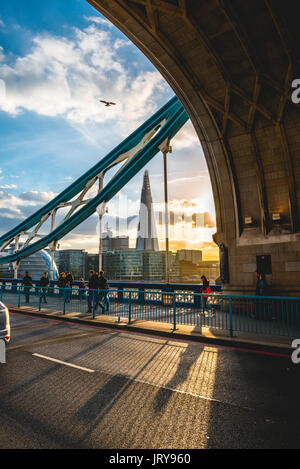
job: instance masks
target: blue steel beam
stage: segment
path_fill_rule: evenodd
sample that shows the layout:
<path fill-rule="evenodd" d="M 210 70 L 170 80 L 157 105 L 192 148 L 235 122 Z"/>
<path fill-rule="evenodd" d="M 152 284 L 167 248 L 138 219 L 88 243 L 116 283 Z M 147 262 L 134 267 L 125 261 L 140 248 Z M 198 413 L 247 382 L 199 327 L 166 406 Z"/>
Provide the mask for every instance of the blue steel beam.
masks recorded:
<path fill-rule="evenodd" d="M 97 195 L 50 233 L 38 241 L 32 243 L 12 254 L 0 258 L 0 264 L 15 261 L 28 256 L 46 247 L 51 243 L 59 240 L 94 213 L 100 203 L 107 202 L 155 156 L 160 150 L 160 146 L 168 139 L 172 139 L 189 118 L 178 99 L 174 97 L 141 126 L 94 166 L 51 201 L 23 222 L 0 238 L 0 246 L 38 224 L 42 218 L 63 203 L 68 202 L 85 188 L 87 182 L 118 163 L 118 157 L 129 152 L 139 144 L 147 133 L 156 128 L 161 127 L 147 144 L 117 173 Z"/>

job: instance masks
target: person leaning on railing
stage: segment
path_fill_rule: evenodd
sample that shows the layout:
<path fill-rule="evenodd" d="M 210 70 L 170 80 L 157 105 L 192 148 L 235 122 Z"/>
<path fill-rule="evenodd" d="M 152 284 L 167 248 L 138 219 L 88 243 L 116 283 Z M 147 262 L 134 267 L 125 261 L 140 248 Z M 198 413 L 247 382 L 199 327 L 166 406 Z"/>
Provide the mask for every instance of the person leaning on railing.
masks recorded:
<path fill-rule="evenodd" d="M 33 287 L 32 277 L 30 276 L 28 271 L 26 271 L 22 281 L 22 286 L 24 286 L 25 300 L 26 303 L 29 303 L 30 293 L 30 288 Z"/>

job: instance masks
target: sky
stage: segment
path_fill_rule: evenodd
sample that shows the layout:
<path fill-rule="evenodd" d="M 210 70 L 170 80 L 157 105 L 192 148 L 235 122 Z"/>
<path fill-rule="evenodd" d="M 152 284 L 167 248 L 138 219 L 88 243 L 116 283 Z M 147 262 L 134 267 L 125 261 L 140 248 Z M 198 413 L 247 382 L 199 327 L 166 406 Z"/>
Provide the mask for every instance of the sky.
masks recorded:
<path fill-rule="evenodd" d="M 84 0 L 52 0 L 48 3 L 37 0 L 11 0 L 0 4 L 0 235 L 15 226 L 55 196 L 102 158 L 172 97 L 174 93 L 163 78 L 143 54 L 117 29 Z M 172 141 L 172 153 L 168 157 L 168 185 L 170 208 L 175 214 L 175 223 L 170 228 L 170 248 L 203 249 L 205 259 L 216 258 L 218 250 L 212 241 L 212 235 L 216 230 L 212 221 L 209 226 L 192 228 L 191 213 L 209 212 L 211 220 L 216 219 L 210 181 L 204 156 L 197 136 L 189 120 Z M 160 153 L 107 204 L 108 214 L 103 217 L 103 224 L 109 226 L 116 235 L 116 215 L 122 219 L 120 235 L 129 235 L 131 248 L 135 243 L 139 206 L 144 170 L 149 171 L 155 213 L 163 210 L 163 159 Z M 80 248 L 94 253 L 98 249 L 99 220 L 95 214 L 60 241 L 61 248 Z M 160 248 L 164 248 L 164 226 L 158 225 Z M 116 102 L 116 106 L 104 107 L 98 99 Z"/>

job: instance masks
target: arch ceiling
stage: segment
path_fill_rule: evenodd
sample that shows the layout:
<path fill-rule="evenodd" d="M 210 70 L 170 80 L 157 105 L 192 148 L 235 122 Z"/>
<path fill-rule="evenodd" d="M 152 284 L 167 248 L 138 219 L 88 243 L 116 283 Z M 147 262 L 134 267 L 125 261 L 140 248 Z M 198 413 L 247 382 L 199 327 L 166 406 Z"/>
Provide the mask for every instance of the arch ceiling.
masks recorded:
<path fill-rule="evenodd" d="M 293 80 L 300 77 L 300 28 L 293 0 L 253 0 L 249 1 L 231 0 L 87 0 L 136 44 L 162 74 L 182 102 L 194 125 L 203 148 L 211 177 L 217 218 L 216 243 L 227 248 L 229 256 L 229 277 L 225 278 L 228 291 L 245 292 L 253 290 L 257 256 L 271 254 L 272 272 L 270 279 L 274 288 L 291 292 L 300 290 L 300 106 L 292 102 L 291 84 Z"/>

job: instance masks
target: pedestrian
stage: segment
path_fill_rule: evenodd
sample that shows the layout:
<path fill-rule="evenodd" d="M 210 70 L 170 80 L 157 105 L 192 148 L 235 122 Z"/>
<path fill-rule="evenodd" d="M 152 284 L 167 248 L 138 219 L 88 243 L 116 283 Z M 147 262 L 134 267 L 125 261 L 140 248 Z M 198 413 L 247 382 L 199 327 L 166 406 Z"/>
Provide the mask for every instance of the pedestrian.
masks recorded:
<path fill-rule="evenodd" d="M 84 278 L 80 278 L 80 281 L 78 287 L 78 292 L 79 300 L 82 300 L 84 298 L 86 286 L 85 283 Z"/>
<path fill-rule="evenodd" d="M 66 284 L 66 274 L 63 272 L 61 272 L 58 280 L 59 294 L 60 298 L 61 297 L 63 296 L 63 292 Z"/>
<path fill-rule="evenodd" d="M 64 288 L 64 299 L 66 303 L 70 303 L 71 295 L 71 286 L 69 281 L 67 279 L 66 284 Z"/>
<path fill-rule="evenodd" d="M 98 301 L 99 306 L 102 308 L 102 312 L 104 312 L 104 310 L 108 311 L 109 309 L 108 297 L 107 293 L 108 287 L 107 280 L 104 276 L 104 271 L 101 270 L 99 274 L 99 281 L 98 286 L 99 290 Z"/>
<path fill-rule="evenodd" d="M 270 316 L 270 311 L 271 309 L 267 299 L 263 299 L 255 301 L 256 307 L 253 315 L 255 319 L 256 318 L 259 318 L 266 317 Z M 256 286 L 256 293 L 255 291 L 256 296 L 262 296 L 260 297 L 268 296 L 269 291 L 269 287 L 266 280 L 265 275 L 261 273 L 255 272 L 256 278 L 257 279 Z"/>
<path fill-rule="evenodd" d="M 93 311 L 96 311 L 98 303 L 98 289 L 99 279 L 98 275 L 94 270 L 90 270 L 89 272 L 88 289 L 88 309 L 87 314 L 91 314 L 93 309 Z M 93 304 L 93 308 L 92 307 Z"/>
<path fill-rule="evenodd" d="M 211 288 L 210 288 L 208 279 L 203 275 L 201 276 L 202 284 L 202 293 L 210 294 L 212 293 Z M 204 311 L 205 311 L 207 303 L 208 296 L 203 296 L 204 308 L 203 306 Z"/>
<path fill-rule="evenodd" d="M 259 274 L 256 272 L 257 283 L 256 284 L 256 296 L 266 296 L 268 287 L 266 279 L 264 274 Z"/>
<path fill-rule="evenodd" d="M 30 292 L 30 288 L 33 287 L 32 277 L 30 276 L 28 271 L 26 271 L 22 281 L 22 285 L 24 286 L 25 300 L 26 303 L 29 304 Z"/>
<path fill-rule="evenodd" d="M 44 272 L 44 273 L 40 280 L 39 285 L 41 293 L 41 299 L 45 300 L 44 301 L 44 303 L 47 303 L 46 297 L 47 287 L 49 286 L 50 282 L 48 276 L 48 272 Z"/>
<path fill-rule="evenodd" d="M 68 281 L 70 285 L 71 292 L 70 293 L 70 300 L 72 296 L 72 289 L 74 278 L 72 274 L 70 273 L 72 272 L 68 272 L 66 276 L 66 281 Z"/>
<path fill-rule="evenodd" d="M 71 272 L 68 272 L 66 275 L 66 280 L 69 281 L 70 287 L 72 288 L 73 283 L 74 279 L 73 274 L 72 276 Z"/>

